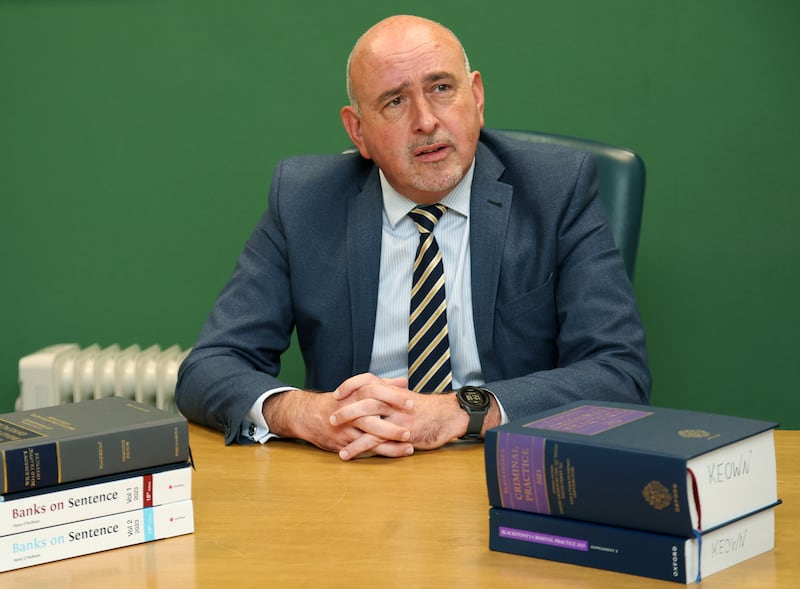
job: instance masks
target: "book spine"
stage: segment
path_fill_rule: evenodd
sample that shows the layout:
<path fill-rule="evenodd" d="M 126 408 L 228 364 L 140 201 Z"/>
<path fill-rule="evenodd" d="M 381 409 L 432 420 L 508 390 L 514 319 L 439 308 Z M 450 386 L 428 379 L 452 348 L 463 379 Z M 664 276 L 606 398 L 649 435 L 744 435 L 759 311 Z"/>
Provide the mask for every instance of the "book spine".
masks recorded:
<path fill-rule="evenodd" d="M 194 532 L 193 508 L 191 499 L 178 502 L 111 515 L 8 536 L 0 537 L 0 571 L 7 571 L 112 549 L 190 533 Z"/>
<path fill-rule="evenodd" d="M 632 529 L 498 508 L 490 508 L 490 549 L 503 552 L 682 583 L 693 583 L 774 548 L 775 520 L 774 505 L 693 538 L 646 532 Z"/>
<path fill-rule="evenodd" d="M 45 440 L 2 452 L 2 463 L 3 493 L 12 493 L 52 486 L 62 483 L 76 481 L 189 460 L 188 424 L 183 417 L 137 424 L 133 426 L 100 433 L 95 432 L 82 436 L 78 432 L 68 438 Z"/>
<path fill-rule="evenodd" d="M 549 440 L 543 437 L 523 433 L 489 430 L 485 442 L 485 460 L 488 495 L 491 506 L 590 521 L 688 537 L 693 533 L 685 462 L 671 457 L 599 447 L 588 444 Z"/>
<path fill-rule="evenodd" d="M 191 495 L 192 468 L 187 465 L 182 467 L 113 480 L 94 483 L 88 480 L 86 485 L 74 486 L 64 490 L 56 486 L 50 491 L 0 502 L 0 536 L 6 535 L 133 510 L 190 499 Z"/>
<path fill-rule="evenodd" d="M 494 507 L 490 511 L 490 535 L 489 546 L 491 550 L 658 579 L 683 583 L 693 582 L 697 577 L 696 559 L 687 563 L 687 553 L 691 555 L 693 548 L 687 546 L 695 543 L 695 540 L 594 523 L 503 509 Z"/>

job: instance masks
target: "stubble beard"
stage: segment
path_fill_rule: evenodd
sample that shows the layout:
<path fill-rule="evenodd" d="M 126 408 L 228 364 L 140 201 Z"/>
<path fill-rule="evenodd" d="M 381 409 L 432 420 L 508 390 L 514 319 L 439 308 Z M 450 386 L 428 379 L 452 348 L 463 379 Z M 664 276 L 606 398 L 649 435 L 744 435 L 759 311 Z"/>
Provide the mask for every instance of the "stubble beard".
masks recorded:
<path fill-rule="evenodd" d="M 415 190 L 438 193 L 451 191 L 464 177 L 465 171 L 457 156 L 452 139 L 448 136 L 443 137 L 431 138 L 424 145 L 431 145 L 437 142 L 446 142 L 453 151 L 447 158 L 442 161 L 433 163 L 420 163 L 415 160 L 413 153 L 420 145 L 411 146 L 408 151 L 410 162 L 410 166 L 413 172 L 409 182 Z"/>
<path fill-rule="evenodd" d="M 459 162 L 451 163 L 443 162 L 440 164 L 424 164 L 431 169 L 415 172 L 411 178 L 411 185 L 417 190 L 428 192 L 448 192 L 454 188 L 461 180 L 464 174 L 462 166 Z M 439 171 L 439 167 L 444 168 Z"/>

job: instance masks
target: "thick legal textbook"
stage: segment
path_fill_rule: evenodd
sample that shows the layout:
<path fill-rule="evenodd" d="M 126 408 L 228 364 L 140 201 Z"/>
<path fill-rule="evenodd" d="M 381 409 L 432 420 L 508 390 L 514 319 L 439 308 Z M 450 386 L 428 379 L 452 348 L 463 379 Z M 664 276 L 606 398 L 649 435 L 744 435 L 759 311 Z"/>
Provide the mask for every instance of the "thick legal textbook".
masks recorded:
<path fill-rule="evenodd" d="M 489 511 L 489 549 L 498 551 L 653 578 L 682 583 L 692 583 L 775 548 L 775 509 L 770 507 L 694 537 L 687 538 L 532 513 L 492 507 Z"/>
<path fill-rule="evenodd" d="M 185 417 L 117 396 L 0 415 L 0 493 L 4 494 L 46 487 L 63 483 L 183 461 L 189 460 L 188 425 Z"/>
<path fill-rule="evenodd" d="M 593 402 L 579 402 L 488 430 L 485 441 L 485 457 L 489 503 L 496 507 L 571 518 L 687 537 L 777 503 L 777 478 L 773 431 L 777 423 L 714 414 L 640 405 Z"/>
<path fill-rule="evenodd" d="M 498 551 L 682 583 L 692 583 L 774 548 L 774 508 L 770 507 L 694 537 L 689 538 L 648 532 L 619 527 L 493 507 L 490 511 L 490 549 Z"/>
<path fill-rule="evenodd" d="M 192 533 L 194 528 L 192 499 L 80 521 L 23 533 L 0 537 L 0 572 L 31 566 L 180 535 Z"/>
<path fill-rule="evenodd" d="M 31 491 L 0 496 L 0 536 L 4 536 L 82 520 L 174 502 L 191 499 L 192 466 L 185 462 L 160 467 L 94 479 Z"/>

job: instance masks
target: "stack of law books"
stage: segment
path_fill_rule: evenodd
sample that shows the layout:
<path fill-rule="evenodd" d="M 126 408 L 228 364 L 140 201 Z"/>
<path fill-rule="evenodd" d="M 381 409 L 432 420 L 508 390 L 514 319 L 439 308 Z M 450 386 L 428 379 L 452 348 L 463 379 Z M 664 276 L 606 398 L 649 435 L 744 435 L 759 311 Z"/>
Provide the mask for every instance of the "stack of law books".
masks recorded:
<path fill-rule="evenodd" d="M 0 415 L 0 572 L 194 532 L 194 523 L 191 490 L 192 469 L 189 452 L 188 425 L 184 417 L 118 396 Z"/>
<path fill-rule="evenodd" d="M 774 548 L 775 507 L 779 504 L 774 439 L 776 423 L 700 412 L 629 404 L 594 402 L 578 402 L 488 430 L 485 442 L 485 459 L 490 510 L 490 546 L 492 550 L 689 584 Z"/>

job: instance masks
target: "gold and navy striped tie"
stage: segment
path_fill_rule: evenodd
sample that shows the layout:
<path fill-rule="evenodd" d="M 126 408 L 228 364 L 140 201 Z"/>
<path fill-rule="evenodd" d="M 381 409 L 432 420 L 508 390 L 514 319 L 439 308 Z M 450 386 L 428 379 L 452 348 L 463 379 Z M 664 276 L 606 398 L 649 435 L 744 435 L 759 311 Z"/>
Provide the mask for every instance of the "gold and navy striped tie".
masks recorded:
<path fill-rule="evenodd" d="M 447 208 L 443 204 L 416 206 L 409 214 L 420 233 L 420 240 L 414 263 L 409 325 L 408 364 L 409 389 L 418 392 L 441 392 L 450 390 L 452 380 L 447 322 L 444 272 L 441 253 L 433 233 L 434 227 Z"/>

